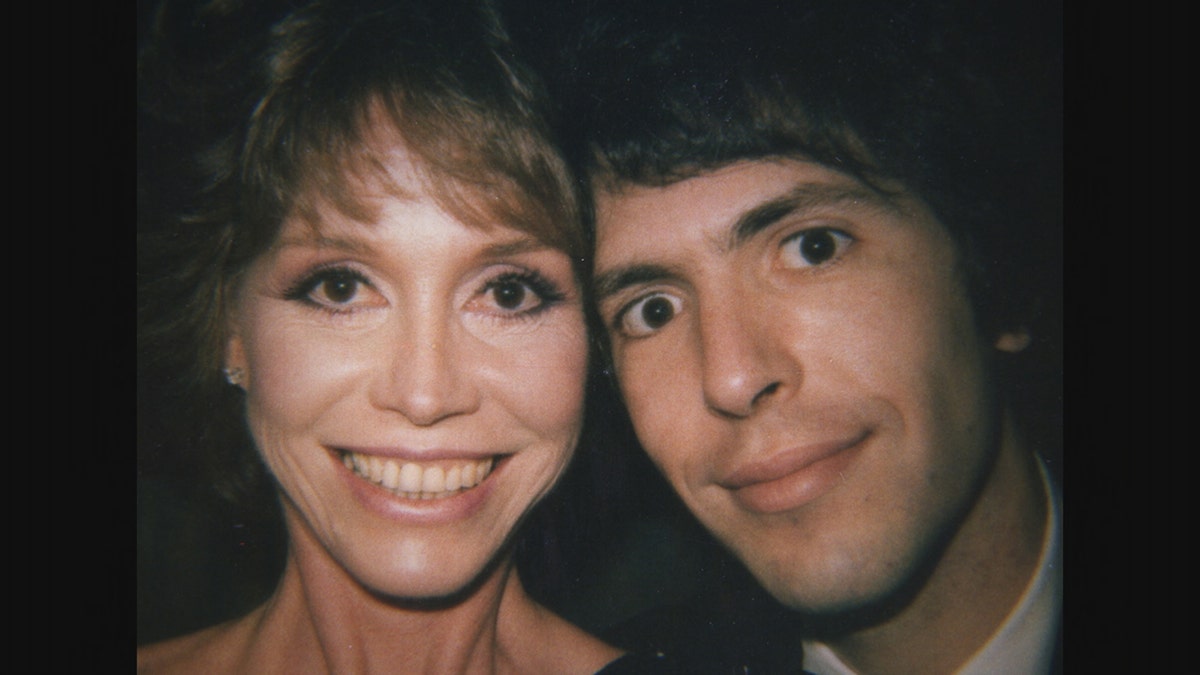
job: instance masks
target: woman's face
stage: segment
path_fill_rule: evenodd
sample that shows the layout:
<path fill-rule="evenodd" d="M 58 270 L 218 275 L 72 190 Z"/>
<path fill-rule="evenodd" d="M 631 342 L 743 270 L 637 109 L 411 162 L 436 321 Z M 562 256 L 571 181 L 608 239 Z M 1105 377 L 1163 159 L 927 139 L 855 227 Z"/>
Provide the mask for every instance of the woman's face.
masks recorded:
<path fill-rule="evenodd" d="M 582 423 L 587 342 L 580 294 L 569 257 L 520 231 L 499 225 L 488 229 L 471 228 L 442 211 L 413 177 L 403 151 L 396 151 L 389 169 L 411 198 L 364 187 L 359 196 L 378 209 L 376 223 L 355 222 L 332 207 L 321 210 L 317 227 L 296 216 L 286 221 L 272 247 L 251 265 L 242 281 L 232 315 L 226 366 L 243 368 L 249 426 L 262 455 L 282 488 L 284 509 L 296 551 L 323 551 L 365 587 L 396 598 L 440 597 L 462 589 L 496 556 L 520 521 L 555 482 L 569 461 Z"/>

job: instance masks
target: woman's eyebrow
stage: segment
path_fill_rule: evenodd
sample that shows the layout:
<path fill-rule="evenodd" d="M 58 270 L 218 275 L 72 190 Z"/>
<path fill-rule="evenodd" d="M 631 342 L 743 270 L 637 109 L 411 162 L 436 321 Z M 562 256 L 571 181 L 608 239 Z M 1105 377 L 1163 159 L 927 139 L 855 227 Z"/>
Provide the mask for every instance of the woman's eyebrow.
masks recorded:
<path fill-rule="evenodd" d="M 299 235 L 281 236 L 274 248 L 278 249 L 297 248 L 332 249 L 353 253 L 364 253 L 372 248 L 367 242 L 354 238 L 327 235 L 325 234 L 314 233 L 306 235 Z"/>
<path fill-rule="evenodd" d="M 275 249 L 298 248 L 331 249 L 352 253 L 365 253 L 372 250 L 372 245 L 367 241 L 351 236 L 339 236 L 320 233 L 311 233 L 303 235 L 293 235 L 281 237 L 275 245 Z M 520 236 L 512 239 L 489 244 L 482 249 L 481 257 L 494 258 L 545 250 L 553 247 L 531 236 Z"/>
<path fill-rule="evenodd" d="M 728 230 L 729 234 L 724 246 L 724 251 L 731 251 L 744 244 L 755 235 L 783 219 L 795 214 L 801 215 L 822 208 L 851 206 L 873 210 L 893 210 L 893 205 L 880 193 L 862 186 L 843 186 L 813 183 L 806 183 L 795 186 L 783 195 L 764 201 L 745 211 L 735 219 Z"/>
<path fill-rule="evenodd" d="M 501 257 L 553 248 L 552 246 L 531 236 L 523 236 L 507 241 L 503 241 L 488 245 L 484 249 L 484 256 L 489 257 Z"/>

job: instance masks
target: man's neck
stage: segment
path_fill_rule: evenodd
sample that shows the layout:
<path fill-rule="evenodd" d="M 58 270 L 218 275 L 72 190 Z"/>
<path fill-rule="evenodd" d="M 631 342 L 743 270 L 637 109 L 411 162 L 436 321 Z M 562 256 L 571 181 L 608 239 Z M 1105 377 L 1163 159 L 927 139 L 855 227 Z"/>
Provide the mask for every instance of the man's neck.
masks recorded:
<path fill-rule="evenodd" d="M 1019 442 L 1010 424 L 1006 424 L 999 454 L 995 466 L 976 501 L 921 590 L 908 605 L 886 621 L 826 643 L 855 671 L 867 673 L 951 673 L 966 663 L 992 637 L 1020 599 L 1036 572 L 1048 516 L 1046 491 L 1036 457 Z"/>

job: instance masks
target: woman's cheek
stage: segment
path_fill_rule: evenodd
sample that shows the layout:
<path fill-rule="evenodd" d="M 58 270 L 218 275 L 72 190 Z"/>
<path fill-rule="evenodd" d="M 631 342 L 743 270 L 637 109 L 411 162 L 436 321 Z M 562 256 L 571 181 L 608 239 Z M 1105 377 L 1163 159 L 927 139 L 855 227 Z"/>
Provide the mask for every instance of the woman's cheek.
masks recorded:
<path fill-rule="evenodd" d="M 274 417 L 300 424 L 319 416 L 326 407 L 343 394 L 345 389 L 369 369 L 365 351 L 356 341 L 292 321 L 264 322 L 255 327 L 247 351 L 251 377 L 250 396 L 261 404 L 261 411 Z"/>

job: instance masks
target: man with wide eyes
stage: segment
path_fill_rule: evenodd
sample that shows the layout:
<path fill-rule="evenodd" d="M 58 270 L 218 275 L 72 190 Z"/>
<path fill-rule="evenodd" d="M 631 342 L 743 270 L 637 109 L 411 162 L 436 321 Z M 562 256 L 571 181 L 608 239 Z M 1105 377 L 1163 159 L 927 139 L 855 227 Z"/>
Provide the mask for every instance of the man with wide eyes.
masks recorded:
<path fill-rule="evenodd" d="M 1013 387 L 1022 366 L 1052 342 L 1043 327 L 1054 304 L 1058 212 L 1054 207 L 1055 172 L 1036 107 L 1008 96 L 1004 56 L 965 12 L 916 2 L 894 11 L 885 3 L 816 3 L 769 15 L 743 5 L 646 13 L 625 24 L 615 12 L 593 26 L 567 63 L 585 77 L 568 116 L 580 169 L 591 181 L 595 202 L 595 293 L 617 384 L 644 449 L 689 509 L 739 559 L 770 594 L 803 618 L 804 669 L 816 673 L 1037 673 L 1060 669 L 1061 531 L 1056 445 L 1019 414 Z M 1027 95 L 1056 94 L 1053 83 L 1024 79 Z"/>

